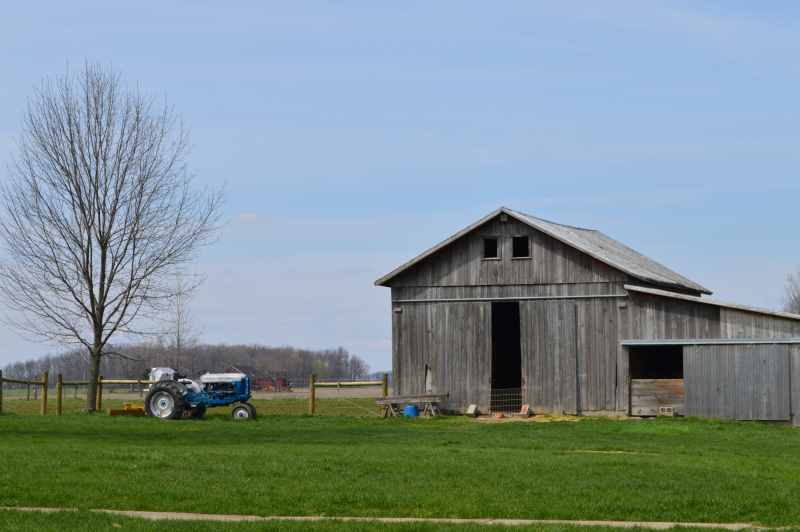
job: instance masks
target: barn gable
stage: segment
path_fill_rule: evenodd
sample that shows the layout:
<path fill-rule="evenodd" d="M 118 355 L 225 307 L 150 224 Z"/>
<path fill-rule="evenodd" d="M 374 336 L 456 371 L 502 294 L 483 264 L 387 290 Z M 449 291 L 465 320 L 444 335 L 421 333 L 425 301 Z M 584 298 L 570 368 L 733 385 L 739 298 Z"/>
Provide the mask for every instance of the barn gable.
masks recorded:
<path fill-rule="evenodd" d="M 593 283 L 623 283 L 631 280 L 695 294 L 711 294 L 709 290 L 597 231 L 558 224 L 505 208 L 501 208 L 459 232 L 376 281 L 376 285 L 396 287 L 425 286 L 470 286 Z M 516 236 L 528 236 L 530 244 L 530 258 L 513 258 L 512 239 Z M 495 259 L 484 259 L 484 242 L 485 238 L 497 238 L 499 256 Z"/>

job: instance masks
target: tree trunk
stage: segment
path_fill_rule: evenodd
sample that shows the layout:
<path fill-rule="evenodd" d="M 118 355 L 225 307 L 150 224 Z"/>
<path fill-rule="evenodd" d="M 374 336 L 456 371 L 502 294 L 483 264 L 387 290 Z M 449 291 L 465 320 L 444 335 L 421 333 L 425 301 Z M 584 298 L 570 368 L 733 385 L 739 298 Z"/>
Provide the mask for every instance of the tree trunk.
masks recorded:
<path fill-rule="evenodd" d="M 89 381 L 87 392 L 87 411 L 91 413 L 96 411 L 97 389 L 97 383 L 100 372 L 101 351 L 100 348 L 94 348 L 90 350 L 90 361 L 91 359 Z"/>

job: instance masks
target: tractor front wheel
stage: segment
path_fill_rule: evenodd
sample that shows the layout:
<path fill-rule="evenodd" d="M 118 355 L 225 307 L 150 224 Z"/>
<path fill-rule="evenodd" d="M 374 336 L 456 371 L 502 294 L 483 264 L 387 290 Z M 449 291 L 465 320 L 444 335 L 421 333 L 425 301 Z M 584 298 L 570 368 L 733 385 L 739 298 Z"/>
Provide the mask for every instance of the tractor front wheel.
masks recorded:
<path fill-rule="evenodd" d="M 234 420 L 248 420 L 255 419 L 256 415 L 256 410 L 254 406 L 249 403 L 244 402 L 237 405 L 233 408 L 232 412 L 232 416 Z"/>

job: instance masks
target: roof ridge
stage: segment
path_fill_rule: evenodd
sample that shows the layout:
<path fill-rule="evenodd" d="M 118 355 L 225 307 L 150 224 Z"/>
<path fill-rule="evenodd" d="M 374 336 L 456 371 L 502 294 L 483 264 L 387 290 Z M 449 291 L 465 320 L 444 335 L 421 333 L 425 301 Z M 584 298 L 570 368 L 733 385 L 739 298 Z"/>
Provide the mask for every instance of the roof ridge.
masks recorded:
<path fill-rule="evenodd" d="M 507 210 L 526 217 L 562 227 L 584 231 L 601 232 L 598 229 L 576 226 L 562 223 L 532 215 L 532 214 L 505 208 Z"/>

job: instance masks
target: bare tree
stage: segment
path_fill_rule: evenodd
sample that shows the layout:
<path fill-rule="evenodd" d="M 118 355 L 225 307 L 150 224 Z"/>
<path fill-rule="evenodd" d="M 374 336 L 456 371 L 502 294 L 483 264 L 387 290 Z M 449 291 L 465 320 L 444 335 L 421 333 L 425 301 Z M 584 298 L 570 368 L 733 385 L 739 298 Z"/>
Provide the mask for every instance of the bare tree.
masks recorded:
<path fill-rule="evenodd" d="M 785 305 L 786 310 L 793 313 L 800 314 L 800 269 L 798 272 L 788 275 L 786 284 Z"/>
<path fill-rule="evenodd" d="M 199 248 L 215 236 L 222 193 L 195 190 L 186 169 L 187 133 L 170 108 L 127 87 L 110 68 L 87 64 L 80 73 L 45 82 L 29 101 L 16 156 L 9 168 L 9 178 L 0 191 L 0 240 L 5 246 L 5 261 L 0 268 L 0 296 L 14 313 L 8 320 L 39 339 L 82 345 L 90 364 L 90 386 L 87 402 L 88 411 L 95 411 L 95 384 L 108 341 L 117 333 L 141 333 L 142 318 L 162 312 L 175 295 L 172 281 L 176 272 L 194 258 Z"/>
<path fill-rule="evenodd" d="M 191 297 L 196 287 L 199 283 L 199 279 L 188 280 L 182 273 L 178 273 L 174 282 L 174 297 L 171 303 L 169 311 L 167 340 L 168 346 L 173 351 L 174 359 L 172 363 L 174 368 L 186 367 L 193 376 L 196 370 L 194 356 L 191 348 L 196 344 L 199 332 L 195 326 L 192 313 L 190 307 Z"/>

